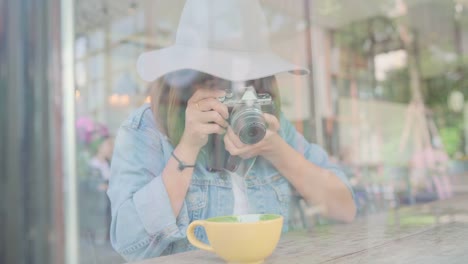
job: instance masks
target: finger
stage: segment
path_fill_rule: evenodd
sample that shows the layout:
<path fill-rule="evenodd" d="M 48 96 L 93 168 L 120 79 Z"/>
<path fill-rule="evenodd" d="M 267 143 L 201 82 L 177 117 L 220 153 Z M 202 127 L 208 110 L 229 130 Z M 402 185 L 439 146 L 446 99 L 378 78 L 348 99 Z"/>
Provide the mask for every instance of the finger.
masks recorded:
<path fill-rule="evenodd" d="M 233 156 L 239 156 L 237 155 L 241 154 L 240 150 L 233 144 L 229 137 L 225 136 L 224 139 L 225 149 Z"/>
<path fill-rule="evenodd" d="M 245 145 L 245 147 L 239 148 L 235 146 L 231 138 L 230 138 L 226 136 L 224 138 L 225 148 L 231 155 L 238 156 L 244 159 L 246 159 L 255 156 L 256 149 L 252 146 L 248 145 Z"/>
<path fill-rule="evenodd" d="M 241 157 L 243 159 L 249 159 L 254 156 L 257 156 L 255 148 L 251 146 L 247 146 L 244 148 L 240 148 L 242 149 L 236 148 L 237 156 Z"/>
<path fill-rule="evenodd" d="M 209 111 L 213 110 L 219 113 L 224 119 L 228 119 L 229 117 L 228 107 L 222 103 L 217 99 L 213 98 L 207 98 L 197 102 L 199 110 L 202 111 Z"/>
<path fill-rule="evenodd" d="M 224 96 L 226 94 L 224 90 L 213 89 L 203 88 L 198 88 L 189 100 L 188 103 L 193 104 L 198 102 L 201 100 L 208 98 L 216 98 Z"/>
<path fill-rule="evenodd" d="M 246 153 L 244 154 L 238 155 L 243 159 L 249 159 L 253 157 L 253 156 L 257 156 L 251 153 Z"/>
<path fill-rule="evenodd" d="M 229 124 L 218 112 L 214 111 L 207 111 L 209 112 L 204 112 L 200 113 L 200 121 L 204 123 L 209 123 L 213 122 L 219 125 L 224 128 L 226 128 L 230 125 Z"/>
<path fill-rule="evenodd" d="M 209 123 L 211 124 L 203 124 L 201 127 L 201 131 L 205 134 L 209 135 L 210 134 L 217 134 L 222 135 L 226 133 L 226 129 L 217 124 L 213 123 Z"/>
<path fill-rule="evenodd" d="M 229 137 L 233 144 L 238 148 L 242 148 L 246 146 L 234 132 L 232 128 L 230 127 L 228 127 L 226 136 Z"/>
<path fill-rule="evenodd" d="M 273 115 L 266 113 L 264 113 L 264 117 L 266 121 L 268 124 L 268 129 L 269 129 L 276 132 L 277 131 L 280 129 L 280 124 L 277 118 Z"/>

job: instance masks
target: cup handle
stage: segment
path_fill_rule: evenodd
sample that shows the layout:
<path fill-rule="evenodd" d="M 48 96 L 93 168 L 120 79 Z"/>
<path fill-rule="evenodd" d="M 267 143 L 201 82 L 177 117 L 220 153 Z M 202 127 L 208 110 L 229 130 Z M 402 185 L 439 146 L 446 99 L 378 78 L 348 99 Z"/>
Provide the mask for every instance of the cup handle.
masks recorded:
<path fill-rule="evenodd" d="M 187 237 L 190 243 L 194 246 L 200 249 L 212 252 L 214 252 L 214 249 L 210 246 L 209 245 L 202 242 L 196 238 L 195 233 L 195 229 L 198 225 L 199 226 L 205 227 L 205 221 L 197 220 L 190 224 L 187 230 Z"/>

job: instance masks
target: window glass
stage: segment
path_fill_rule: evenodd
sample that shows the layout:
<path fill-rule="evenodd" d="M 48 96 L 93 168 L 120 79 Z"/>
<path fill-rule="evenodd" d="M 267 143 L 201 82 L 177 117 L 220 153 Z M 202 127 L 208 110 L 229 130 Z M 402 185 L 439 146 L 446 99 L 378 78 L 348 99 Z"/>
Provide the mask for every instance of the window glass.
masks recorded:
<path fill-rule="evenodd" d="M 464 1 L 432 0 L 410 1 L 403 0 L 393 1 L 338 0 L 302 1 L 272 0 L 259 2 L 266 18 L 269 48 L 261 52 L 272 52 L 289 63 L 310 69 L 309 75 L 293 75 L 286 71 L 274 72 L 279 92 L 281 116 L 288 123 L 289 144 L 307 158 L 307 162 L 324 167 L 337 165 L 342 182 L 352 190 L 357 213 L 356 219 L 365 219 L 381 214 L 389 215 L 396 209 L 412 210 L 423 203 L 452 199 L 466 194 L 468 163 L 468 84 L 466 80 L 468 48 L 468 4 Z M 103 1 L 76 1 L 75 88 L 80 240 L 81 263 L 124 263 L 122 249 L 144 244 L 148 229 L 128 228 L 123 244 L 110 245 L 112 219 L 111 202 L 107 193 L 112 174 L 114 148 L 120 133 L 130 133 L 121 124 L 131 124 L 132 129 L 144 127 L 140 141 L 161 132 L 160 147 L 165 154 L 155 158 L 154 162 L 168 161 L 174 140 L 162 129 L 158 130 L 142 121 L 142 108 L 150 109 L 153 83 L 146 82 L 138 72 L 137 61 L 141 53 L 172 47 L 176 41 L 178 27 L 185 1 Z M 288 215 L 287 230 L 301 233 L 322 228 L 335 228 L 340 221 L 319 213 L 321 207 L 306 200 L 300 185 L 294 186 L 290 178 L 284 177 L 276 182 L 268 182 L 269 189 L 258 187 L 263 199 L 279 199 L 276 204 L 264 204 Z M 220 213 L 209 206 L 217 200 L 210 195 L 224 196 L 219 186 L 191 186 L 186 200 L 189 220 L 203 219 Z M 221 35 L 229 37 L 215 45 L 230 47 L 252 42 L 252 38 L 236 42 L 241 34 L 231 29 L 231 23 L 209 24 Z M 187 61 L 197 56 L 191 45 L 206 45 L 208 37 L 200 32 L 191 33 L 190 43 L 178 44 L 180 54 Z M 227 74 L 261 72 L 275 63 L 265 63 L 251 68 L 243 67 L 243 58 L 233 62 Z M 272 180 L 280 165 L 256 160 L 256 172 Z M 187 66 L 184 70 L 206 69 L 213 62 L 221 68 L 226 66 L 212 57 Z M 156 72 L 161 69 L 169 69 L 178 62 L 167 59 L 164 63 L 152 60 L 144 70 Z M 150 225 L 131 207 L 128 218 L 139 222 L 135 225 Z M 402 218 L 410 226 L 427 224 L 428 218 Z M 393 222 L 379 219 L 372 227 L 392 226 Z M 183 247 L 173 242 L 166 253 L 174 253 Z M 145 171 L 145 176 L 158 177 L 161 171 Z M 130 158 L 139 146 L 134 141 L 135 147 L 126 154 Z M 145 147 L 155 147 L 156 142 L 144 142 Z M 230 52 L 226 49 L 216 49 L 218 55 Z M 183 83 L 189 75 L 171 81 Z M 125 168 L 139 176 L 138 168 Z M 281 136 L 286 138 L 284 125 L 282 121 Z M 199 19 L 193 25 L 203 25 L 204 19 Z M 181 111 L 175 117 L 183 117 L 187 112 Z M 124 228 L 115 222 L 112 228 Z M 140 185 L 132 194 L 144 188 Z M 371 232 L 363 238 L 371 239 Z M 162 253 L 154 249 L 154 256 Z M 135 203 L 136 194 L 130 198 Z"/>

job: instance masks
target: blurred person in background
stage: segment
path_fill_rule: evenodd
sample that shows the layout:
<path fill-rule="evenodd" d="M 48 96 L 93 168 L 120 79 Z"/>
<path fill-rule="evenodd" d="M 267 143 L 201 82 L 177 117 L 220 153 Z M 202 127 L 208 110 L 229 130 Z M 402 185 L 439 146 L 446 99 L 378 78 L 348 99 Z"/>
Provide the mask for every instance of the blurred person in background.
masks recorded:
<path fill-rule="evenodd" d="M 110 175 L 110 166 L 114 143 L 114 138 L 109 133 L 107 127 L 89 118 L 79 118 L 77 121 L 77 130 L 80 149 L 79 171 L 80 173 L 80 217 L 80 227 L 82 235 L 93 244 L 100 245 L 104 245 L 109 239 L 110 213 L 110 203 L 106 193 L 108 186 Z"/>
<path fill-rule="evenodd" d="M 107 184 L 110 178 L 110 164 L 112 156 L 114 144 L 114 138 L 111 136 L 106 136 L 94 143 L 96 145 L 92 147 L 93 149 L 92 153 L 95 153 L 90 162 L 90 168 L 93 173 L 94 177 L 101 180 L 106 184 L 100 185 L 99 189 L 107 190 Z"/>

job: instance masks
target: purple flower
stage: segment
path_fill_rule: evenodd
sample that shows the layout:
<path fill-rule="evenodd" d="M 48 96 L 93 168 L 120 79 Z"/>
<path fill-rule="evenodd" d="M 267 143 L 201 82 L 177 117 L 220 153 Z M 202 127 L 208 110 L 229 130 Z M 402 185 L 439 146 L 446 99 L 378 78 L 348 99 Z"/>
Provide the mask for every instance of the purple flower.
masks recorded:
<path fill-rule="evenodd" d="M 79 117 L 76 122 L 76 131 L 78 143 L 88 145 L 94 141 L 98 139 L 105 138 L 109 136 L 109 131 L 107 127 L 103 124 L 96 122 L 92 119 L 88 117 Z"/>

